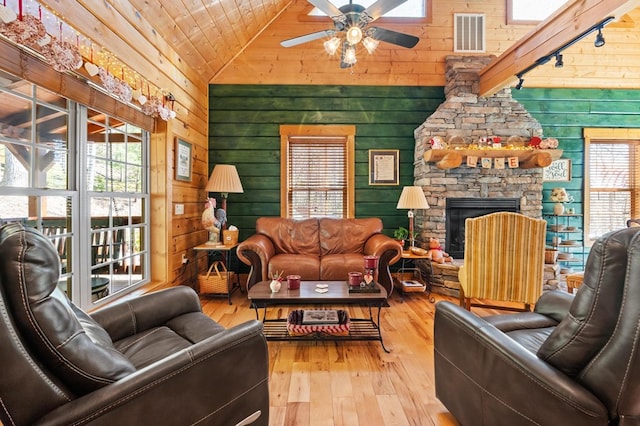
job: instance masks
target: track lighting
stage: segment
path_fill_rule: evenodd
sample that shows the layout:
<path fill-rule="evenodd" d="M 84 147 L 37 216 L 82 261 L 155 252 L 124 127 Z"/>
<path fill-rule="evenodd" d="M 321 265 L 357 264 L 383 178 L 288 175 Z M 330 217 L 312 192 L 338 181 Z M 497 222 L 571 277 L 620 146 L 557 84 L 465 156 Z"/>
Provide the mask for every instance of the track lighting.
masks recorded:
<path fill-rule="evenodd" d="M 562 68 L 564 64 L 563 61 L 563 55 L 559 53 L 556 53 L 555 56 L 555 60 L 556 60 L 555 64 L 555 68 Z"/>
<path fill-rule="evenodd" d="M 599 27 L 598 29 L 598 33 L 594 42 L 594 46 L 597 48 L 601 47 L 605 45 L 605 40 L 602 33 L 602 27 Z"/>
<path fill-rule="evenodd" d="M 533 63 L 515 75 L 519 80 L 514 89 L 519 90 L 522 88 L 524 81 L 523 77 L 524 75 L 537 67 L 545 64 L 555 57 L 555 68 L 561 68 L 564 66 L 562 51 L 568 48 L 597 30 L 596 38 L 593 45 L 598 48 L 605 45 L 605 40 L 602 34 L 603 27 L 611 22 L 615 19 L 612 15 L 593 25 L 589 28 L 580 34 L 556 49 L 555 51 L 539 58 Z"/>
<path fill-rule="evenodd" d="M 515 87 L 516 90 L 521 90 L 523 85 L 524 81 L 523 77 L 520 75 L 516 76 L 518 77 L 519 81 Z"/>

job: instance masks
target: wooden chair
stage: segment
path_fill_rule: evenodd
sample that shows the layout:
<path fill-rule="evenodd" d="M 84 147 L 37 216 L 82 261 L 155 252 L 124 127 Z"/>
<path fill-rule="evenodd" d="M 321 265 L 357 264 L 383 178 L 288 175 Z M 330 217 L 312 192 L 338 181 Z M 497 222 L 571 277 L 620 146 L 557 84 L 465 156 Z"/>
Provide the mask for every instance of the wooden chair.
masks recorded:
<path fill-rule="evenodd" d="M 518 213 L 500 212 L 465 220 L 465 236 L 464 263 L 459 272 L 460 290 L 460 305 L 470 310 L 471 306 L 481 306 L 506 310 L 530 310 L 530 306 L 536 302 L 542 292 L 543 284 L 546 221 L 528 217 Z M 500 306 L 471 302 L 471 298 L 493 301 L 524 303 L 524 309 L 516 306 Z"/>

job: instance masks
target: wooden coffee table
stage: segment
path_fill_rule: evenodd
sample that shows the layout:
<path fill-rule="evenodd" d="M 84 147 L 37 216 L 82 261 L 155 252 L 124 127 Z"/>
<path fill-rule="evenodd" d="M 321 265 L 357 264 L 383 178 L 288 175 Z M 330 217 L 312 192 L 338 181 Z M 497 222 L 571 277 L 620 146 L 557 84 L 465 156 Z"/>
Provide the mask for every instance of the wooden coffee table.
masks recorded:
<path fill-rule="evenodd" d="M 380 323 L 380 316 L 381 308 L 386 304 L 387 292 L 383 287 L 376 283 L 380 292 L 350 292 L 346 281 L 302 281 L 299 289 L 291 290 L 286 288 L 286 281 L 279 292 L 273 293 L 269 287 L 270 281 L 261 281 L 250 288 L 247 294 L 256 313 L 256 318 L 260 319 L 259 310 L 263 309 L 262 319 L 264 326 L 264 333 L 267 340 L 279 341 L 288 340 L 356 340 L 379 341 L 385 352 L 389 352 L 385 346 L 382 337 Z M 279 305 L 306 305 L 313 309 L 334 307 L 348 305 L 356 305 L 367 306 L 369 314 L 368 318 L 350 318 L 350 329 L 348 335 L 335 335 L 318 332 L 302 335 L 292 335 L 287 331 L 287 318 L 267 319 L 267 308 Z M 315 291 L 317 284 L 325 284 L 329 287 L 327 293 L 319 293 Z M 372 309 L 377 307 L 377 314 L 375 318 Z"/>

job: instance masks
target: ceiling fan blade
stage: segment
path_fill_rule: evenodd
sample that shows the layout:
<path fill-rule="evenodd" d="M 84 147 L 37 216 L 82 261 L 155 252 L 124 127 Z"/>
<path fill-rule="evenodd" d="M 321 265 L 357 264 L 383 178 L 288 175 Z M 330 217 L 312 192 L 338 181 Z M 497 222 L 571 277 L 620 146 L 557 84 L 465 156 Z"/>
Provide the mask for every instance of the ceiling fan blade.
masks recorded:
<path fill-rule="evenodd" d="M 334 35 L 336 31 L 334 30 L 325 30 L 317 32 L 285 40 L 280 43 L 283 47 L 290 47 L 294 46 L 319 39 L 326 37 L 330 37 Z"/>
<path fill-rule="evenodd" d="M 419 39 L 418 37 L 398 32 L 377 27 L 370 27 L 367 33 L 373 38 L 382 41 L 398 45 L 403 47 L 410 48 L 414 47 L 418 43 Z"/>
<path fill-rule="evenodd" d="M 328 0 L 306 0 L 330 17 L 333 18 L 344 14 L 332 3 Z"/>
<path fill-rule="evenodd" d="M 371 19 L 369 22 L 376 20 L 388 12 L 392 10 L 408 0 L 378 0 L 366 9 L 363 13 L 366 13 Z"/>

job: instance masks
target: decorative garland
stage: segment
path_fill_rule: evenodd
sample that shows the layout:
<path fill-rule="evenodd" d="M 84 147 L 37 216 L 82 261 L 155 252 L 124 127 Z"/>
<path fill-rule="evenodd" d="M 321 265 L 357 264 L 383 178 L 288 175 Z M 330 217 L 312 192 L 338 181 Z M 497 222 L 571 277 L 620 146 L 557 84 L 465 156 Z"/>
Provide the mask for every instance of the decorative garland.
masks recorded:
<path fill-rule="evenodd" d="M 62 22 L 59 22 L 59 38 L 48 34 L 45 26 L 42 21 L 42 8 L 38 6 L 39 17 L 23 13 L 23 0 L 18 0 L 18 13 L 16 14 L 11 8 L 6 6 L 6 0 L 0 5 L 0 34 L 17 44 L 23 45 L 42 54 L 46 62 L 59 72 L 78 70 L 84 65 L 86 71 L 92 77 L 98 75 L 106 91 L 118 99 L 129 104 L 133 99 L 138 101 L 144 114 L 167 121 L 176 117 L 173 107 L 174 99 L 172 95 L 163 93 L 161 97 L 148 95 L 142 95 L 141 89 L 133 90 L 124 78 L 124 68 L 122 72 L 122 79 L 115 77 L 109 70 L 95 64 L 93 60 L 93 45 L 90 50 L 90 60 L 85 62 L 79 48 L 79 41 L 74 44 L 64 40 Z M 171 109 L 164 104 L 166 100 L 170 101 Z"/>

